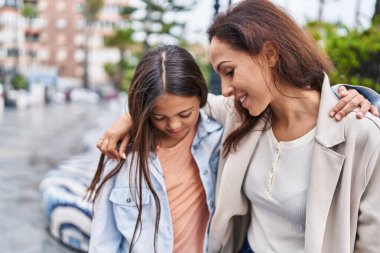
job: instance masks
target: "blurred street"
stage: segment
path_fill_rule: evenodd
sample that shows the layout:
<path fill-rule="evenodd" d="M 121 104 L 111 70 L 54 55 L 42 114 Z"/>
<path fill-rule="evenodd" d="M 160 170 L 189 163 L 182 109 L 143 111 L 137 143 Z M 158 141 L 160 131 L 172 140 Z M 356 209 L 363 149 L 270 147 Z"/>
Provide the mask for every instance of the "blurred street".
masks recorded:
<path fill-rule="evenodd" d="M 91 129 L 98 116 L 105 110 L 105 106 L 94 104 L 62 104 L 43 107 L 35 107 L 23 110 L 6 110 L 0 117 L 0 230 L 0 253 L 69 253 L 74 252 L 63 246 L 51 237 L 46 230 L 46 223 L 41 206 L 41 201 L 39 197 L 38 186 L 44 175 L 59 162 L 71 156 L 83 151 L 82 138 L 87 129 Z"/>

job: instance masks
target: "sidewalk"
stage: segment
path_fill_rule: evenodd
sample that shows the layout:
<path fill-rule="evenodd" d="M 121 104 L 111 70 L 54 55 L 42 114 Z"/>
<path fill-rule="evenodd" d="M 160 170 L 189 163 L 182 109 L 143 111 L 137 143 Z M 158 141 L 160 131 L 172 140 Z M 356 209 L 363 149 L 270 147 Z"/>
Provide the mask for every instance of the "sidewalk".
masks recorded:
<path fill-rule="evenodd" d="M 38 185 L 45 174 L 58 162 L 83 151 L 82 138 L 85 132 L 93 127 L 95 121 L 106 107 L 97 105 L 73 104 L 69 105 L 54 105 L 43 108 L 32 108 L 24 110 L 6 110 L 0 119 L 0 236 L 0 253 L 72 253 L 72 251 L 53 239 L 46 231 L 46 222 L 42 212 L 38 189 Z"/>

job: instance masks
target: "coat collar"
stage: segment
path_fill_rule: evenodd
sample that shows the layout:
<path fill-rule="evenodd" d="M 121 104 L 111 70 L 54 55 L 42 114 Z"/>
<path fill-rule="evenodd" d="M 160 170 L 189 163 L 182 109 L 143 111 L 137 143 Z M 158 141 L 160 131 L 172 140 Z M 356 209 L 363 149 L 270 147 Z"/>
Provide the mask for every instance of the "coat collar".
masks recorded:
<path fill-rule="evenodd" d="M 333 118 L 328 115 L 329 110 L 334 107 L 338 101 L 338 99 L 334 93 L 331 90 L 328 76 L 325 73 L 325 75 L 322 87 L 320 104 L 319 109 L 317 124 L 316 137 L 316 141 L 322 145 L 329 148 L 334 146 L 345 141 L 344 127 L 345 119 L 338 122 Z"/>
<path fill-rule="evenodd" d="M 323 239 L 327 225 L 328 215 L 337 184 L 344 164 L 345 156 L 334 151 L 333 147 L 344 142 L 345 142 L 345 119 L 337 123 L 328 113 L 338 100 L 330 88 L 328 78 L 325 74 L 321 95 L 320 105 L 317 123 L 316 135 L 310 170 L 306 204 L 305 250 L 306 253 L 321 253 L 323 246 Z"/>

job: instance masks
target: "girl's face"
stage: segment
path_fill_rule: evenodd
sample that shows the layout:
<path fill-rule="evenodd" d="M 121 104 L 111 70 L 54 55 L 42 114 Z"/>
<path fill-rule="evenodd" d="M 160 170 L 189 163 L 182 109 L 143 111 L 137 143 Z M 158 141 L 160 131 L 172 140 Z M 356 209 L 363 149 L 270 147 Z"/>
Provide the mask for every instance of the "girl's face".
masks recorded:
<path fill-rule="evenodd" d="M 220 75 L 222 84 L 222 94 L 225 96 L 232 96 L 241 103 L 243 107 L 247 109 L 252 116 L 257 116 L 265 110 L 273 98 L 270 91 L 271 85 L 271 73 L 268 63 L 262 55 L 263 53 L 256 56 L 252 56 L 245 52 L 234 50 L 227 44 L 214 37 L 211 42 L 209 51 L 211 63 L 215 71 Z"/>
<path fill-rule="evenodd" d="M 171 139 L 180 141 L 188 134 L 193 127 L 197 125 L 198 120 L 199 116 L 200 104 L 200 99 L 196 96 L 190 97 L 186 97 L 168 94 L 164 93 L 158 100 L 153 108 L 152 112 L 150 116 L 150 120 L 154 126 L 159 132 L 159 138 L 162 138 L 162 140 L 166 140 Z"/>

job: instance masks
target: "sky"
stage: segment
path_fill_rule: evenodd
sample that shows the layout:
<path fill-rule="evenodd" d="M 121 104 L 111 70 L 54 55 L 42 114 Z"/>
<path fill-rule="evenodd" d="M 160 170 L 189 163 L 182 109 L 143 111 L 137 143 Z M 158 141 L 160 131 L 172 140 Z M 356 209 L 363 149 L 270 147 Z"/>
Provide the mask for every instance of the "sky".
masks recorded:
<path fill-rule="evenodd" d="M 360 2 L 359 8 L 360 12 L 360 23 L 365 27 L 367 27 L 374 11 L 375 4 L 375 0 L 325 0 L 326 4 L 325 4 L 323 21 L 339 21 L 351 27 L 355 26 L 355 14 L 357 2 Z M 187 39 L 192 42 L 198 42 L 207 45 L 206 30 L 214 14 L 214 0 L 198 0 L 198 3 L 195 5 L 193 10 L 186 16 L 187 26 Z M 302 25 L 308 20 L 314 20 L 318 17 L 319 0 L 271 0 L 275 3 L 283 7 L 288 11 L 298 24 Z M 227 0 L 219 0 L 221 5 L 220 10 L 224 11 L 228 2 Z"/>

